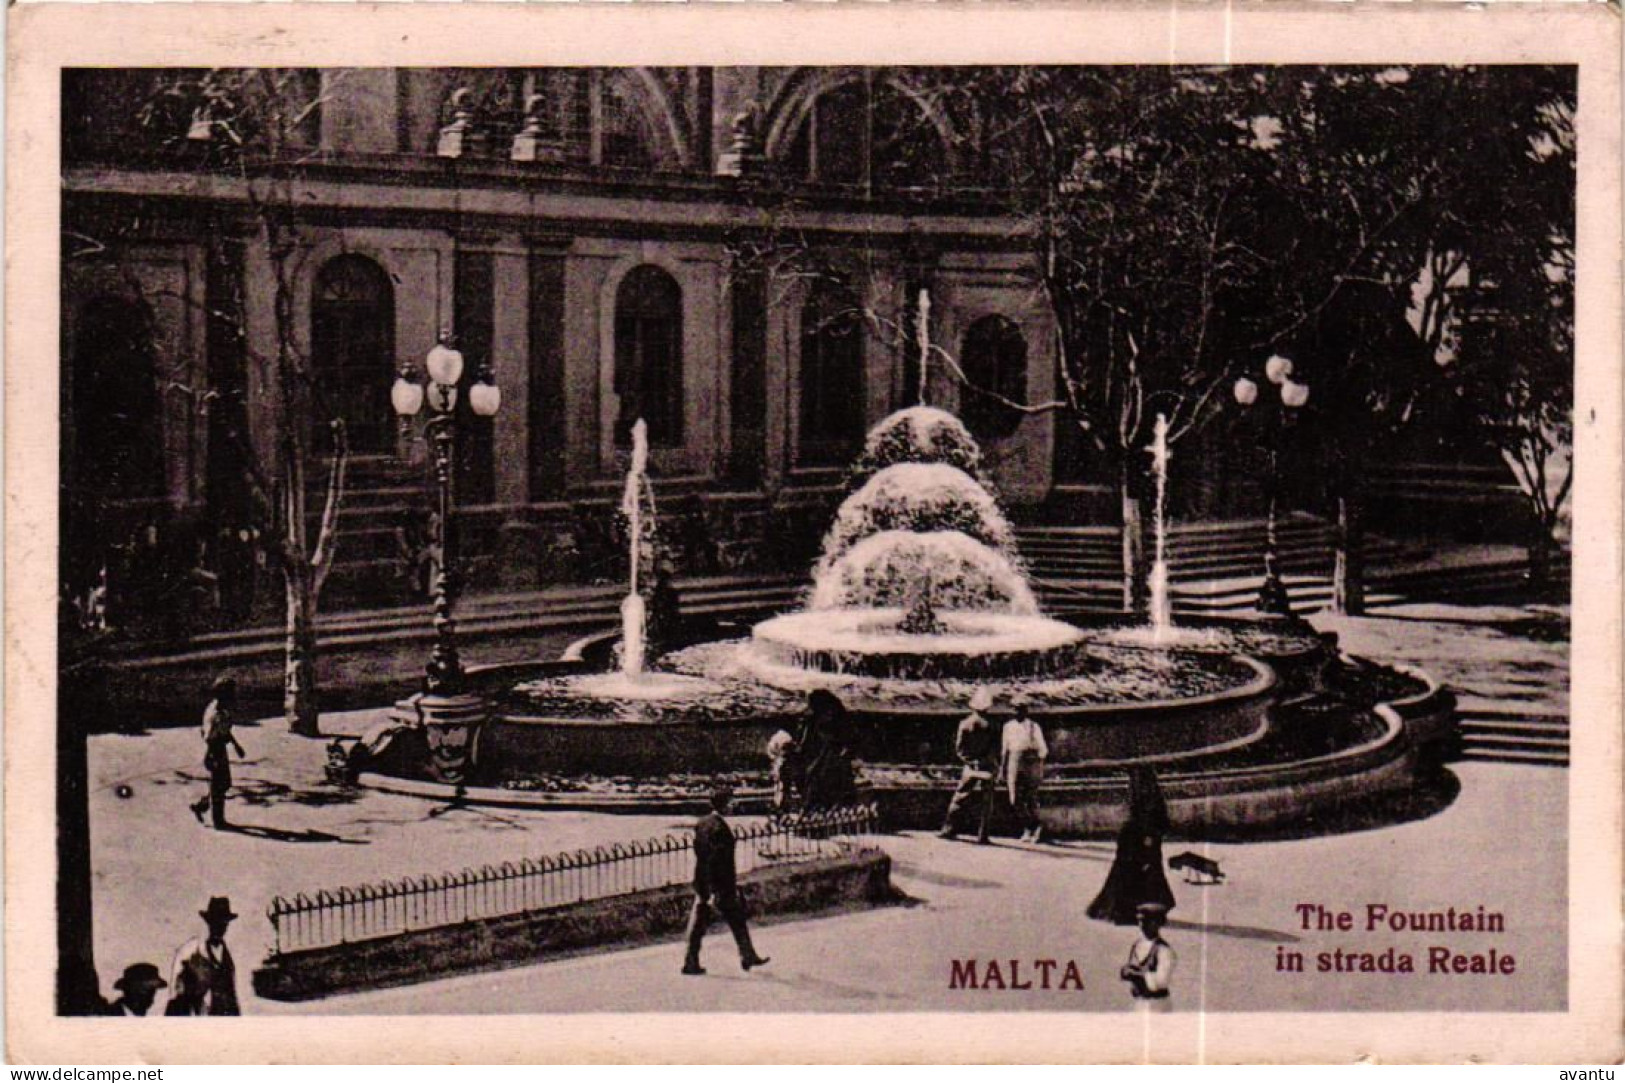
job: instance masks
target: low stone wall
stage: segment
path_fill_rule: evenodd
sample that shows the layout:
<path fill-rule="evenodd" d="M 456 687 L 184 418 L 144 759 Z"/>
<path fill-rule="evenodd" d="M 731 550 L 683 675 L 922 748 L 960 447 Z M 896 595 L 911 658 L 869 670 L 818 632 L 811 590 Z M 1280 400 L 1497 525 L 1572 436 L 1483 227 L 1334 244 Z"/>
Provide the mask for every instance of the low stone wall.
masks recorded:
<path fill-rule="evenodd" d="M 1400 715 L 1386 706 L 1377 708 L 1383 731 L 1372 739 L 1343 751 L 1297 762 L 1215 770 L 1184 776 L 1169 774 L 1161 779 L 1173 834 L 1193 837 L 1236 830 L 1283 828 L 1302 823 L 1344 804 L 1412 786 L 1416 772 L 1416 748 Z M 1064 836 L 1110 836 L 1126 818 L 1126 782 L 1120 777 L 1058 780 L 1045 785 L 1041 792 L 1041 817 L 1047 831 Z M 872 794 L 889 829 L 940 826 L 954 785 L 945 782 L 896 784 L 875 788 Z M 998 800 L 992 825 L 996 834 L 1013 826 L 1005 802 Z"/>
<path fill-rule="evenodd" d="M 657 777 L 672 773 L 700 774 L 752 770 L 767 773 L 766 743 L 777 729 L 796 729 L 794 718 L 772 718 L 762 721 L 707 721 L 641 722 L 614 720 L 519 717 L 488 722 L 481 737 L 480 758 L 487 778 L 493 779 L 564 775 L 622 775 Z"/>
<path fill-rule="evenodd" d="M 1394 665 L 1394 669 L 1427 684 L 1427 690 L 1412 696 L 1392 701 L 1387 706 L 1404 721 L 1406 730 L 1413 744 L 1422 747 L 1451 743 L 1458 736 L 1457 701 L 1453 692 L 1439 685 L 1435 679 L 1423 671 L 1404 665 Z"/>
<path fill-rule="evenodd" d="M 549 957 L 587 949 L 669 937 L 685 929 L 693 894 L 687 885 L 675 885 L 539 911 L 422 930 L 360 942 L 272 956 L 252 976 L 256 994 L 272 1000 L 305 1000 L 340 993 L 433 980 L 459 974 L 535 963 Z M 741 887 L 748 911 L 754 916 L 814 912 L 848 904 L 883 904 L 898 897 L 890 882 L 890 857 L 881 850 L 864 849 L 847 856 L 803 862 L 755 871 L 742 878 Z"/>
<path fill-rule="evenodd" d="M 517 712 L 491 720 L 480 738 L 480 755 L 492 779 L 571 774 L 632 775 L 767 770 L 766 742 L 776 730 L 799 731 L 800 708 L 782 714 L 750 719 L 643 722 L 610 718 L 567 718 Z M 1193 756 L 1253 740 L 1265 731 L 1268 713 L 1279 697 L 1279 687 L 1269 666 L 1240 655 L 1234 660 L 1252 671 L 1251 680 L 1219 692 L 1164 701 L 1137 701 L 1047 709 L 1037 714 L 1045 726 L 1052 764 L 1104 762 L 1136 758 L 1147 744 L 1155 745 L 1164 759 Z M 954 740 L 963 710 L 898 710 L 881 713 L 851 711 L 860 761 L 871 764 L 955 763 Z M 484 687 L 499 688 L 506 682 L 592 670 L 608 637 L 584 641 L 581 660 L 487 668 L 471 676 Z"/>

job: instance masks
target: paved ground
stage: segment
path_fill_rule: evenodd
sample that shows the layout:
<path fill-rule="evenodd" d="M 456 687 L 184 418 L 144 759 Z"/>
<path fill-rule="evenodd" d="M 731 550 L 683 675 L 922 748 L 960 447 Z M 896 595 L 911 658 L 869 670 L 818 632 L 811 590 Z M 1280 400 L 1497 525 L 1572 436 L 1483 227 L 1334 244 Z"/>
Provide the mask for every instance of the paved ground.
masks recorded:
<path fill-rule="evenodd" d="M 1179 1006 L 1212 1010 L 1453 1008 L 1487 1010 L 1560 1008 L 1564 989 L 1567 771 L 1474 762 L 1451 767 L 1460 794 L 1434 815 L 1379 830 L 1311 839 L 1197 847 L 1224 863 L 1230 882 L 1210 889 L 1174 883 L 1180 904 L 1168 936 L 1180 954 Z M 1082 913 L 1110 866 L 1110 844 L 1074 841 L 1051 847 L 977 846 L 910 835 L 884 839 L 911 905 L 768 925 L 758 936 L 773 965 L 746 976 L 738 970 L 725 932 L 708 941 L 709 976 L 690 980 L 675 973 L 681 948 L 669 943 L 299 1005 L 247 1000 L 249 1012 L 358 1013 L 640 1010 L 893 1011 L 944 1009 L 1113 1010 L 1129 1006 L 1115 975 L 1132 932 L 1091 922 Z M 237 772 L 243 798 L 231 808 L 242 829 L 219 834 L 197 826 L 184 806 L 204 789 L 195 736 L 188 728 L 92 739 L 91 755 L 97 958 L 105 981 L 138 958 L 159 962 L 195 929 L 194 913 L 210 894 L 228 894 L 241 914 L 231 940 L 245 970 L 264 955 L 270 930 L 263 911 L 272 896 L 433 872 L 681 830 L 678 818 L 446 809 L 412 798 L 340 791 L 322 781 L 323 744 L 292 738 L 273 722 L 239 730 L 251 758 Z M 1468 612 L 1336 622 L 1348 649 L 1379 657 L 1451 666 L 1460 681 L 1491 680 L 1489 695 L 1514 686 L 1558 710 L 1566 683 L 1566 645 L 1536 644 Z M 1485 909 L 1505 914 L 1505 933 L 1362 933 L 1368 902 L 1405 910 Z M 1398 980 L 1382 974 L 1315 973 L 1319 954 L 1342 946 L 1409 953 L 1419 973 Z M 1429 946 L 1513 955 L 1511 976 L 1427 974 Z M 954 959 L 1000 960 L 1006 986 L 1015 959 L 1034 989 L 951 990 Z M 1305 931 L 1293 907 L 1314 901 L 1353 912 L 1356 933 Z M 1075 960 L 1084 989 L 1039 988 L 1039 959 L 1055 959 L 1052 987 Z M 1511 681 L 1532 650 L 1547 671 L 1537 686 Z M 1278 971 L 1280 950 L 1304 953 L 1306 974 Z M 326 717 L 329 732 L 356 731 L 368 714 Z"/>
<path fill-rule="evenodd" d="M 1540 718 L 1567 718 L 1569 695 L 1569 657 L 1568 610 L 1566 606 L 1468 606 L 1433 604 L 1408 604 L 1384 608 L 1378 615 L 1365 618 L 1348 618 L 1319 613 L 1310 619 L 1320 629 L 1338 631 L 1342 648 L 1349 652 L 1383 662 L 1401 662 L 1423 668 L 1457 693 L 1463 714 Z"/>

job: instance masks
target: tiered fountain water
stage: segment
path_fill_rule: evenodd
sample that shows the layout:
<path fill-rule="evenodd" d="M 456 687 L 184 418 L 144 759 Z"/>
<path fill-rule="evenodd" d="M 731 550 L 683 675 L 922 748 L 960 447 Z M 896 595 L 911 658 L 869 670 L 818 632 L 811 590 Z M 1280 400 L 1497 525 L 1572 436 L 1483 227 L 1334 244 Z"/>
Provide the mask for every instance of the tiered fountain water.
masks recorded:
<path fill-rule="evenodd" d="M 593 804 L 608 775 L 615 802 L 700 786 L 714 774 L 761 772 L 767 736 L 794 723 L 809 690 L 832 689 L 857 717 L 859 755 L 875 791 L 900 814 L 928 821 L 938 815 L 955 776 L 952 744 L 955 725 L 975 691 L 1027 695 L 1049 736 L 1053 826 L 1091 829 L 1111 822 L 1111 795 L 1128 763 L 1151 762 L 1162 772 L 1177 819 L 1212 827 L 1289 819 L 1322 802 L 1409 784 L 1416 750 L 1450 724 L 1450 700 L 1426 679 L 1344 660 L 1308 627 L 1294 624 L 1170 624 L 1165 555 L 1157 544 L 1155 622 L 1134 628 L 1112 620 L 1044 615 L 1019 557 L 1014 532 L 981 476 L 979 450 L 957 417 L 922 405 L 890 415 L 871 432 L 853 475 L 853 490 L 835 514 L 803 608 L 745 628 L 694 623 L 673 643 L 646 657 L 638 580 L 652 512 L 640 442 L 635 444 L 624 509 L 629 523 L 631 581 L 620 630 L 587 641 L 578 660 L 486 671 L 482 676 L 500 711 L 482 738 L 480 764 L 487 781 L 523 790 L 543 778 L 554 802 Z M 1166 423 L 1159 418 L 1152 459 L 1159 476 L 1159 532 L 1168 458 Z M 1398 714 L 1373 708 L 1396 699 Z"/>

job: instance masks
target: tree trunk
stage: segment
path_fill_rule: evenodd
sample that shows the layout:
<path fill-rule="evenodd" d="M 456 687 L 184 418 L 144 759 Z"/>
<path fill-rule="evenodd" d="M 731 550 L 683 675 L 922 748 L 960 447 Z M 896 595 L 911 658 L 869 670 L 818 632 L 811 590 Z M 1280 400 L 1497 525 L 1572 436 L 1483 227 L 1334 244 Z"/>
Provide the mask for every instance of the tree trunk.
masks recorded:
<path fill-rule="evenodd" d="M 320 737 L 315 663 L 317 647 L 315 623 L 315 603 L 313 577 L 308 565 L 301 564 L 289 568 L 286 573 L 286 606 L 287 610 L 284 697 L 284 711 L 291 733 L 305 737 Z"/>
<path fill-rule="evenodd" d="M 1343 486 L 1336 499 L 1335 556 L 1332 587 L 1334 612 L 1347 615 L 1362 615 L 1365 610 L 1365 585 L 1363 513 L 1361 497 L 1351 482 Z"/>
<path fill-rule="evenodd" d="M 98 1014 L 102 1002 L 94 957 L 91 844 L 86 734 L 82 720 L 85 716 L 66 689 L 83 686 L 84 673 L 64 673 L 57 724 L 56 755 L 57 925 L 56 1011 L 58 1015 L 85 1016 Z"/>
<path fill-rule="evenodd" d="M 1121 549 L 1123 576 L 1123 608 L 1126 613 L 1142 616 L 1149 615 L 1149 554 L 1148 535 L 1151 517 L 1147 514 L 1144 486 L 1131 464 L 1121 467 L 1120 480 L 1121 518 Z"/>
<path fill-rule="evenodd" d="M 1553 539 L 1551 528 L 1539 524 L 1531 535 L 1527 548 L 1527 580 L 1530 586 L 1538 590 L 1548 587 L 1551 581 L 1551 574 L 1556 545 Z"/>

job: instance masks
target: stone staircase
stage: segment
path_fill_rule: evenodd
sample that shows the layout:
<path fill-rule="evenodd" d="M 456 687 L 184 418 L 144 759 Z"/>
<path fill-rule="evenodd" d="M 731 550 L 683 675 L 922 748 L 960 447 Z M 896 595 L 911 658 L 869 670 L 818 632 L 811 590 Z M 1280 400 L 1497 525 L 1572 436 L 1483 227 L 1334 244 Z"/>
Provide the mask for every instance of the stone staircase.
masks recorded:
<path fill-rule="evenodd" d="M 1483 760 L 1543 766 L 1568 767 L 1570 762 L 1570 728 L 1566 715 L 1546 718 L 1501 714 L 1497 712 L 1480 710 L 1470 714 L 1464 711 L 1458 722 L 1459 730 L 1457 757 L 1462 760 Z"/>
<path fill-rule="evenodd" d="M 326 599 L 337 605 L 362 603 L 370 599 L 404 597 L 409 588 L 403 573 L 406 564 L 402 550 L 402 531 L 414 516 L 423 517 L 434 504 L 433 488 L 426 463 L 409 461 L 393 455 L 353 455 L 348 463 L 346 493 L 340 509 L 340 534 Z M 312 516 L 320 515 L 324 494 L 320 486 L 326 480 L 325 472 L 313 477 L 309 509 Z"/>
<path fill-rule="evenodd" d="M 1252 608 L 1261 580 L 1267 527 L 1261 519 L 1229 522 L 1177 524 L 1168 531 L 1167 552 L 1176 610 L 1193 613 L 1221 613 Z M 1042 603 L 1059 608 L 1118 608 L 1121 603 L 1121 560 L 1117 527 L 1064 527 L 1035 526 L 1018 529 L 1018 544 L 1027 561 Z M 1286 518 L 1278 524 L 1278 566 L 1293 603 L 1311 610 L 1331 602 L 1332 525 L 1304 514 Z M 1382 569 L 1426 560 L 1427 547 L 1368 535 L 1366 547 L 1368 605 L 1396 602 L 1401 596 L 1381 578 Z"/>
<path fill-rule="evenodd" d="M 600 628 L 617 621 L 625 587 L 617 585 L 480 595 L 460 600 L 456 610 L 459 643 L 469 644 L 545 631 Z M 761 617 L 797 606 L 807 586 L 801 577 L 715 576 L 677 578 L 676 587 L 684 615 Z M 112 658 L 127 657 L 136 665 L 163 667 L 246 660 L 269 654 L 279 656 L 283 648 L 281 629 L 261 625 L 199 634 L 168 650 L 141 642 L 113 652 Z M 317 628 L 323 648 L 401 644 L 432 640 L 432 610 L 428 602 L 377 609 L 338 610 L 318 615 Z"/>

